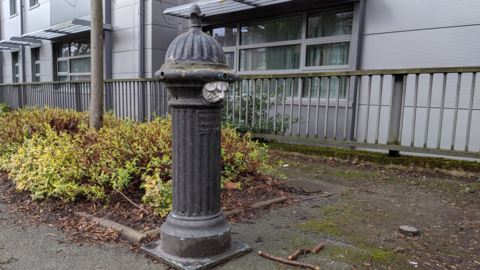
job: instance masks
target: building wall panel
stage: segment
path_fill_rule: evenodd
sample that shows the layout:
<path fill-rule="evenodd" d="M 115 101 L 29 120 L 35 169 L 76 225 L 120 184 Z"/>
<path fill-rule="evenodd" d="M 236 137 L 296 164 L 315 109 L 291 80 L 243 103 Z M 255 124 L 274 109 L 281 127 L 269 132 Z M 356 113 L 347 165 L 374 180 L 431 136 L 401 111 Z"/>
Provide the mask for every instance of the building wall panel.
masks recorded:
<path fill-rule="evenodd" d="M 363 60 L 362 69 L 389 69 L 412 68 L 435 67 L 476 66 L 480 64 L 480 50 L 477 48 L 480 43 L 480 25 L 472 26 L 426 30 L 382 34 L 370 35 L 366 35 L 364 39 L 363 52 Z"/>
<path fill-rule="evenodd" d="M 467 25 L 480 24 L 480 1 L 472 0 L 447 1 L 435 0 L 406 0 L 402 1 L 394 0 L 368 0 L 366 7 L 366 14 L 365 33 L 368 34 L 426 29 Z"/>

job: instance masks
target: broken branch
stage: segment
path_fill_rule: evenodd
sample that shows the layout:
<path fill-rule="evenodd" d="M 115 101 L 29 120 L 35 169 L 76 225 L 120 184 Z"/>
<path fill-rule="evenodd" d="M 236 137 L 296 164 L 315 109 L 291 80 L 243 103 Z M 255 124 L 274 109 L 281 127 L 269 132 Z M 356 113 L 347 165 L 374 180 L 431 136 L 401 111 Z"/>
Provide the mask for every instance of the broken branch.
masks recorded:
<path fill-rule="evenodd" d="M 135 206 L 147 214 L 149 214 L 149 212 L 147 211 L 142 207 L 138 205 L 131 200 L 123 193 L 117 189 L 115 188 L 113 188 L 116 192 L 120 194 L 127 200 Z"/>
<path fill-rule="evenodd" d="M 320 244 L 313 249 L 312 253 L 314 253 L 314 254 L 321 250 L 322 248 L 323 250 L 324 244 L 325 243 L 322 243 Z"/>
<path fill-rule="evenodd" d="M 320 270 L 320 268 L 318 266 L 306 263 L 294 261 L 289 260 L 285 259 L 272 255 L 266 253 L 261 251 L 259 251 L 259 255 L 260 255 L 266 258 L 277 261 L 287 264 L 303 267 L 316 270 Z"/>
<path fill-rule="evenodd" d="M 302 248 L 300 249 L 299 249 L 294 253 L 288 257 L 289 260 L 293 260 L 297 259 L 300 254 L 301 256 L 301 254 L 305 256 L 306 254 L 310 252 L 310 249 L 308 248 Z"/>

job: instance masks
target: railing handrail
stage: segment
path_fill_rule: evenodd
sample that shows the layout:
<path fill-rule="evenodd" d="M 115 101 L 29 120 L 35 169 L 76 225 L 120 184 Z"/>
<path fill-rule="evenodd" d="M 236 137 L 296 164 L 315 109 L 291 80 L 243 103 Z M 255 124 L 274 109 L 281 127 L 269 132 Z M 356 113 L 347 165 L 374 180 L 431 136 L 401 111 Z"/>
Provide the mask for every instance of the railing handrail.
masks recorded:
<path fill-rule="evenodd" d="M 346 76 L 356 76 L 363 75 L 361 76 L 376 75 L 396 75 L 419 74 L 446 73 L 473 73 L 480 72 L 480 66 L 468 66 L 464 67 L 452 67 L 430 68 L 393 69 L 380 69 L 368 70 L 346 71 L 319 72 L 299 73 L 275 74 L 265 74 L 239 75 L 244 79 L 265 79 L 311 77 Z M 84 80 L 82 81 L 62 81 L 40 82 L 14 83 L 8 83 L 0 84 L 0 86 L 10 86 L 33 85 L 56 84 L 67 84 L 90 83 L 90 80 Z M 158 80 L 155 78 L 136 78 L 132 79 L 108 79 L 104 80 L 105 83 L 120 82 L 153 82 Z"/>
<path fill-rule="evenodd" d="M 36 82 L 16 83 L 8 83 L 0 84 L 0 86 L 12 86 L 31 85 L 35 85 L 56 84 L 73 84 L 88 83 L 92 82 L 89 80 L 80 80 L 76 81 L 60 81 L 40 82 Z M 155 78 L 135 78 L 133 79 L 110 79 L 104 80 L 104 83 L 115 82 L 146 82 L 157 81 L 157 79 Z"/>
<path fill-rule="evenodd" d="M 396 75 L 419 74 L 444 73 L 471 73 L 480 72 L 480 66 L 468 66 L 466 67 L 454 67 L 432 68 L 423 68 L 401 69 L 382 69 L 368 70 L 346 71 L 321 72 L 301 73 L 275 74 L 266 74 L 244 75 L 239 75 L 244 79 L 250 79 L 289 78 L 293 78 L 318 77 L 339 76 L 378 75 Z"/>

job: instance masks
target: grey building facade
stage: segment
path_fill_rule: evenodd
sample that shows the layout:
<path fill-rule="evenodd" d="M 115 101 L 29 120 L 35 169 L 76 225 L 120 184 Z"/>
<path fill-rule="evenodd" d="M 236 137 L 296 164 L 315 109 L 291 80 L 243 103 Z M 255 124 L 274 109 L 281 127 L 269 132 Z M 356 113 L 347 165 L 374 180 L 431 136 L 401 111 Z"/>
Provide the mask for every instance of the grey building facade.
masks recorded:
<path fill-rule="evenodd" d="M 90 75 L 89 61 L 90 47 L 90 0 L 0 0 L 0 21 L 1 39 L 0 44 L 2 60 L 2 74 L 1 78 L 3 83 L 68 80 L 88 80 Z M 177 19 L 162 17 L 162 10 L 176 5 L 177 0 L 151 0 L 147 1 L 131 0 L 104 0 L 105 64 L 105 78 L 112 79 L 150 78 L 164 61 L 164 56 L 168 46 L 178 33 Z M 18 43 L 18 38 L 24 40 Z"/>
<path fill-rule="evenodd" d="M 230 68 L 240 76 L 277 74 L 307 74 L 335 71 L 406 69 L 480 66 L 480 0 L 444 1 L 420 0 L 416 1 L 380 0 L 214 0 L 203 1 L 183 0 L 104 0 L 105 56 L 105 78 L 120 79 L 151 78 L 164 62 L 165 52 L 174 38 L 189 29 L 188 11 L 192 2 L 197 2 L 205 15 L 203 21 L 204 31 L 212 35 L 222 46 Z M 89 79 L 89 0 L 0 0 L 1 83 Z M 415 72 L 410 72 L 405 85 L 402 117 L 406 119 L 403 124 L 402 144 L 423 147 L 423 142 L 428 140 L 427 147 L 435 147 L 438 139 L 441 149 L 480 149 L 480 141 L 480 95 L 480 72 L 446 75 L 419 74 L 417 89 Z M 374 128 L 364 127 L 387 125 L 391 108 L 393 76 L 372 76 L 371 91 L 367 91 L 369 79 L 362 79 L 357 92 L 352 83 L 348 89 L 344 80 L 333 76 L 329 94 L 324 80 L 312 79 L 312 98 L 319 96 L 319 106 L 321 111 L 335 110 L 327 103 L 337 96 L 342 109 L 350 92 L 350 98 L 345 110 L 338 109 L 338 118 L 353 122 L 354 105 L 351 98 L 358 92 L 357 141 L 388 143 L 388 128 L 380 128 L 377 135 Z M 289 103 L 288 94 L 284 106 L 293 106 L 304 115 L 317 112 L 306 105 L 309 92 L 295 83 L 295 102 Z M 327 138 L 333 138 L 333 121 L 315 122 L 309 125 L 325 127 Z M 468 129 L 470 141 L 456 139 L 453 147 L 451 125 L 458 130 L 457 138 L 462 138 Z M 349 124 L 345 133 L 354 134 Z M 343 133 L 341 124 L 336 132 Z M 472 88 L 473 75 L 477 82 Z M 300 131 L 299 136 L 305 136 L 305 131 Z"/>

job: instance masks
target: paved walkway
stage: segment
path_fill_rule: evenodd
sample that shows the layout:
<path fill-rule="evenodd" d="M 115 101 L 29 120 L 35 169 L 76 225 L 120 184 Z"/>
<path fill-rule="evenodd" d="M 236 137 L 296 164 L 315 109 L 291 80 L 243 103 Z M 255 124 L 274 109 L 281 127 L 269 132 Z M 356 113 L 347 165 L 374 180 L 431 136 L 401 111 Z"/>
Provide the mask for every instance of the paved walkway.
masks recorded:
<path fill-rule="evenodd" d="M 83 269 L 100 269 L 104 270 L 111 269 L 167 269 L 161 264 L 156 264 L 142 255 L 138 255 L 127 251 L 127 247 L 109 246 L 94 247 L 86 245 L 59 243 L 66 235 L 56 228 L 48 227 L 38 227 L 32 226 L 24 228 L 17 224 L 20 220 L 25 223 L 19 216 L 8 214 L 9 208 L 4 205 L 0 205 L 0 260 L 4 262 L 10 258 L 14 258 L 8 263 L 0 265 L 4 269 L 30 270 L 35 269 L 66 269 L 70 270 Z M 258 256 L 258 250 L 284 257 L 287 257 L 298 248 L 305 247 L 312 248 L 318 244 L 327 240 L 324 236 L 312 233 L 303 232 L 292 228 L 301 218 L 312 214 L 315 209 L 310 207 L 318 204 L 322 204 L 325 198 L 320 198 L 316 200 L 310 200 L 301 205 L 266 212 L 261 218 L 252 219 L 252 223 L 237 223 L 232 226 L 232 231 L 239 234 L 232 234 L 233 240 L 250 245 L 253 250 L 250 254 L 246 255 L 219 267 L 216 269 L 276 269 L 280 268 L 279 264 Z M 305 260 L 311 263 L 324 263 L 320 254 L 307 256 Z M 328 269 L 346 269 L 347 265 L 338 264 L 338 267 Z M 335 245 L 349 245 L 339 242 Z"/>

